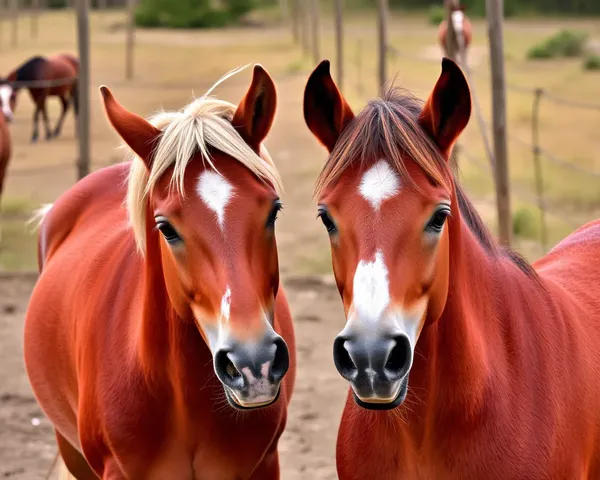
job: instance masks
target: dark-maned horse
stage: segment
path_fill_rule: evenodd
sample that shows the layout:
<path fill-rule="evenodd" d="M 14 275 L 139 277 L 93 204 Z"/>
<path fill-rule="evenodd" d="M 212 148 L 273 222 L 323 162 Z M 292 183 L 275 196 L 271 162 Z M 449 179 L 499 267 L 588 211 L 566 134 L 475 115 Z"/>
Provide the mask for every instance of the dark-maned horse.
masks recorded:
<path fill-rule="evenodd" d="M 306 84 L 304 111 L 308 127 L 331 152 L 316 185 L 319 213 L 329 233 L 335 276 L 346 312 L 346 324 L 334 343 L 333 354 L 337 369 L 350 386 L 338 434 L 337 465 L 340 480 L 398 480 L 402 479 L 453 480 L 595 480 L 600 479 L 600 286 L 600 222 L 595 221 L 578 229 L 532 266 L 516 254 L 501 247 L 487 229 L 455 177 L 449 163 L 453 146 L 470 119 L 471 101 L 468 84 L 459 66 L 444 58 L 440 77 L 425 104 L 403 91 L 386 91 L 355 116 L 330 76 L 328 63 L 319 65 Z"/>
<path fill-rule="evenodd" d="M 36 56 L 31 58 L 16 68 L 0 81 L 0 98 L 4 115 L 11 122 L 16 107 L 17 95 L 21 88 L 17 84 L 13 86 L 10 82 L 39 82 L 46 81 L 53 82 L 51 86 L 35 86 L 27 87 L 35 106 L 33 125 L 32 142 L 38 141 L 39 133 L 39 115 L 43 116 L 46 133 L 46 139 L 59 136 L 66 115 L 72 103 L 76 118 L 78 111 L 78 100 L 77 77 L 79 70 L 79 63 L 77 58 L 69 54 L 58 54 L 51 57 Z M 62 108 L 61 114 L 53 131 L 51 129 L 46 107 L 46 101 L 49 96 L 55 96 L 59 98 Z"/>

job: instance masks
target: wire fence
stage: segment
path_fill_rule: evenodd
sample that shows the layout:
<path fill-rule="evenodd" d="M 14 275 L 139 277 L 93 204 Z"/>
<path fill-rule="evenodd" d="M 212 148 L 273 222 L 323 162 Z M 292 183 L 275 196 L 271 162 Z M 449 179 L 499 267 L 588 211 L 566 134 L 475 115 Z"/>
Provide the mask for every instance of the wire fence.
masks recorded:
<path fill-rule="evenodd" d="M 600 171 L 593 170 L 580 165 L 558 155 L 543 146 L 540 139 L 540 105 L 544 102 L 564 107 L 600 113 L 600 104 L 567 98 L 542 88 L 507 82 L 506 89 L 510 92 L 532 95 L 531 113 L 531 140 L 525 140 L 509 131 L 508 140 L 526 149 L 531 155 L 534 172 L 535 191 L 513 181 L 510 186 L 512 195 L 517 199 L 536 207 L 540 214 L 540 224 L 539 241 L 544 251 L 548 250 L 549 245 L 547 215 L 559 220 L 570 228 L 575 228 L 579 226 L 570 213 L 560 209 L 555 204 L 548 201 L 548 195 L 544 178 L 544 162 L 550 163 L 582 176 L 600 179 Z M 466 62 L 460 62 L 471 86 L 475 115 L 488 160 L 475 154 L 461 143 L 458 156 L 465 159 L 494 181 L 494 164 L 492 151 L 489 139 L 490 126 L 481 111 L 477 97 L 474 79 L 478 77 L 489 78 L 488 72 L 470 67 Z M 363 97 L 365 92 L 364 80 L 367 73 L 370 77 L 376 75 L 375 71 L 365 71 L 363 60 L 365 40 L 355 38 L 357 55 L 352 63 L 355 71 L 355 91 Z M 387 45 L 387 57 L 396 64 L 401 61 L 439 65 L 440 59 L 429 58 L 408 53 L 392 45 Z"/>

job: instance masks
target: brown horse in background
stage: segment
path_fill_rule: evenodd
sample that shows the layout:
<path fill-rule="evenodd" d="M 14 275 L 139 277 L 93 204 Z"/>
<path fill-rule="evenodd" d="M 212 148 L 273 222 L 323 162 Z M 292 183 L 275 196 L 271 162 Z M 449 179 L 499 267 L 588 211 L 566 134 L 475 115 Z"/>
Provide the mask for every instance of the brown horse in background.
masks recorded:
<path fill-rule="evenodd" d="M 450 16 L 459 44 L 459 48 L 466 53 L 466 52 L 472 41 L 472 26 L 470 21 L 464 12 L 466 8 L 461 5 L 460 6 L 452 7 L 451 10 Z M 440 23 L 438 31 L 438 40 L 443 50 L 445 56 L 449 55 L 448 49 L 446 44 L 447 40 L 448 22 L 445 20 Z"/>
<path fill-rule="evenodd" d="M 5 119 L 4 115 L 0 114 L 0 202 L 2 198 L 3 188 L 7 170 L 12 150 L 12 145 L 10 133 L 7 120 Z M 1 237 L 1 228 L 0 230 L 0 239 Z"/>
<path fill-rule="evenodd" d="M 21 88 L 27 88 L 36 107 L 34 112 L 32 142 L 37 141 L 39 134 L 38 123 L 40 112 L 43 116 L 46 130 L 46 140 L 59 136 L 61 131 L 64 119 L 72 102 L 75 115 L 77 116 L 78 110 L 77 77 L 79 70 L 79 62 L 77 58 L 69 54 L 58 54 L 51 57 L 34 56 L 13 70 L 1 81 L 0 90 L 0 99 L 4 116 L 11 122 L 16 106 L 17 95 Z M 57 96 L 61 102 L 62 112 L 53 132 L 51 129 L 46 108 L 46 99 L 50 96 Z M 43 81 L 56 81 L 57 84 L 47 87 L 19 87 L 18 83 L 14 86 L 12 82 L 40 82 Z"/>

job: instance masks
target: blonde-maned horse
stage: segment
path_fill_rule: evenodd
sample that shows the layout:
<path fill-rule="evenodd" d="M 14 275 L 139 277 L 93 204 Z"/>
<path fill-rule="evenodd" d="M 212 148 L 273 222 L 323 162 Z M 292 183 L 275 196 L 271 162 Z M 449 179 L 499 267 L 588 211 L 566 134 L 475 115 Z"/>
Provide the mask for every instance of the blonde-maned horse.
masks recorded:
<path fill-rule="evenodd" d="M 264 480 L 279 479 L 277 443 L 285 425 L 295 374 L 295 342 L 290 310 L 279 280 L 274 224 L 280 208 L 281 178 L 262 143 L 271 128 L 276 108 L 276 87 L 267 72 L 257 64 L 249 89 L 238 106 L 204 95 L 177 112 L 165 112 L 148 121 L 124 109 L 105 86 L 100 88 L 109 122 L 135 154 L 135 160 L 96 171 L 65 192 L 45 214 L 39 229 L 39 279 L 32 294 L 26 317 L 24 350 L 27 372 L 37 400 L 54 426 L 62 460 L 77 480 L 172 479 L 232 479 Z"/>

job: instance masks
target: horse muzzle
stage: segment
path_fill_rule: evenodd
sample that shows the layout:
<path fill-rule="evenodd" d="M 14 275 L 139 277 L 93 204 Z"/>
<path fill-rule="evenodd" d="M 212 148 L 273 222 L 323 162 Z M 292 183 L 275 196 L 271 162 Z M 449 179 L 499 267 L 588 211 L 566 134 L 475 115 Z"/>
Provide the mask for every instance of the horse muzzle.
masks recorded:
<path fill-rule="evenodd" d="M 284 339 L 271 330 L 259 343 L 228 342 L 216 351 L 214 357 L 214 366 L 217 376 L 223 385 L 227 399 L 231 406 L 238 409 L 253 409 L 267 406 L 275 402 L 279 396 L 281 382 L 289 367 L 289 351 Z"/>
<path fill-rule="evenodd" d="M 339 372 L 351 385 L 357 405 L 370 409 L 391 409 L 401 404 L 406 397 L 408 384 L 408 375 L 412 365 L 413 351 L 409 338 L 405 333 L 381 331 L 367 336 L 365 331 L 361 335 L 346 328 L 334 341 L 334 362 Z"/>

